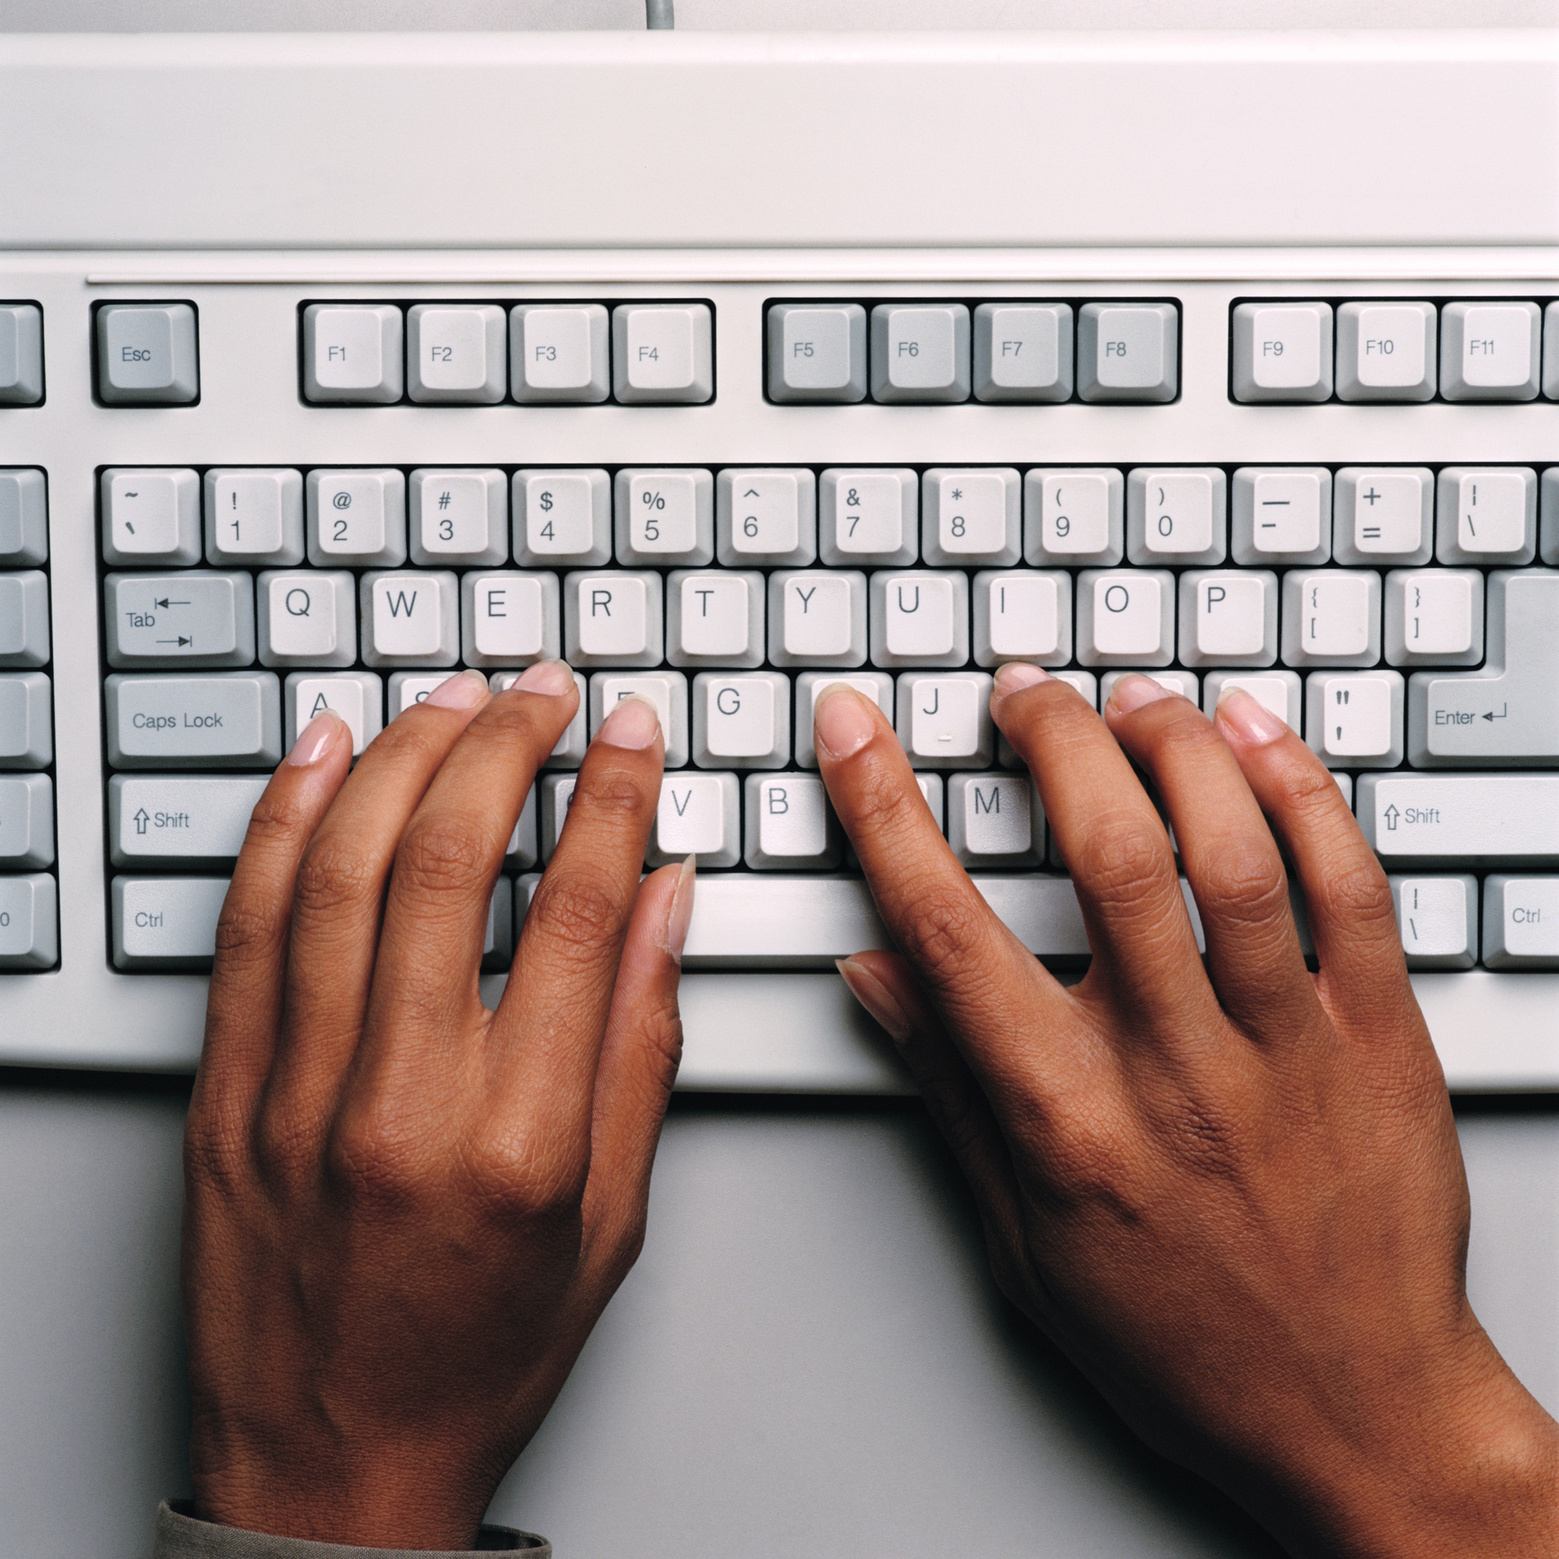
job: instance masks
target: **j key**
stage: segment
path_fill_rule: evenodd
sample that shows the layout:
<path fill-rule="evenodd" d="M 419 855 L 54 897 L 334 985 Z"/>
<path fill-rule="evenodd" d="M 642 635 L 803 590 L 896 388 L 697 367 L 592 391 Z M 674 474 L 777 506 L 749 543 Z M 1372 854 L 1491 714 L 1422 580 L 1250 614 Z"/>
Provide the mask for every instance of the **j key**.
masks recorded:
<path fill-rule="evenodd" d="M 896 692 L 896 723 L 899 740 L 916 767 L 977 769 L 991 766 L 995 755 L 995 734 L 989 711 L 992 677 L 983 671 L 954 674 L 903 674 L 898 680 Z"/>

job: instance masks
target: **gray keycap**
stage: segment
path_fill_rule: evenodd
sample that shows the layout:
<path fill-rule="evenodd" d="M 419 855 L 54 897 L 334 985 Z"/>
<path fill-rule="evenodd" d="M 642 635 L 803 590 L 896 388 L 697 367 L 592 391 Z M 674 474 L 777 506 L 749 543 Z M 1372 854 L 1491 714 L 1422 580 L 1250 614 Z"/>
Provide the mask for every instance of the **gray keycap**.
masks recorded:
<path fill-rule="evenodd" d="M 1449 302 L 1441 311 L 1440 364 L 1440 394 L 1448 401 L 1520 402 L 1535 399 L 1539 389 L 1542 315 L 1535 301 L 1487 300 Z"/>
<path fill-rule="evenodd" d="M 32 970 L 50 968 L 58 959 L 57 890 L 53 876 L 40 874 L 0 878 L 0 970 Z"/>
<path fill-rule="evenodd" d="M 1069 400 L 1073 391 L 1073 311 L 1070 304 L 990 303 L 978 305 L 973 316 L 973 392 L 975 399 L 985 402 L 1055 403 Z"/>
<path fill-rule="evenodd" d="M 187 566 L 202 561 L 202 540 L 199 475 L 193 469 L 121 468 L 103 471 L 100 481 L 103 556 L 107 563 L 133 567 L 152 565 Z"/>
<path fill-rule="evenodd" d="M 42 471 L 27 469 L 0 470 L 0 567 L 27 567 L 42 564 L 48 556 L 46 484 Z"/>
<path fill-rule="evenodd" d="M 167 668 L 185 664 L 215 667 L 239 667 L 251 664 L 255 656 L 254 586 L 251 576 L 243 572 L 188 572 L 161 574 L 109 574 L 103 582 L 109 665 L 124 669 Z"/>
<path fill-rule="evenodd" d="M 284 744 L 288 751 L 313 718 L 329 709 L 338 714 L 352 731 L 354 756 L 359 756 L 382 730 L 384 721 L 384 688 L 382 678 L 374 672 L 336 671 L 332 672 L 293 672 L 286 677 L 283 690 L 284 726 Z"/>
<path fill-rule="evenodd" d="M 7 870 L 29 870 L 52 865 L 55 853 L 52 779 L 39 773 L 18 775 L 0 775 L 0 866 Z"/>
<path fill-rule="evenodd" d="M 830 806 L 822 779 L 816 774 L 787 773 L 747 774 L 744 783 L 744 856 L 747 866 L 756 871 L 838 868 L 842 860 L 843 846 L 841 831 Z"/>
<path fill-rule="evenodd" d="M 604 402 L 610 393 L 608 312 L 601 304 L 519 305 L 511 309 L 509 329 L 511 394 L 521 404 L 579 404 Z"/>
<path fill-rule="evenodd" d="M 407 557 L 406 484 L 403 472 L 382 468 L 359 470 L 315 470 L 308 473 L 305 484 L 308 558 L 317 567 L 341 566 L 391 568 L 400 566 Z"/>
<path fill-rule="evenodd" d="M 919 476 L 910 468 L 826 468 L 822 473 L 819 491 L 818 547 L 822 563 L 833 568 L 851 568 L 869 565 L 892 567 L 914 564 L 918 551 Z"/>
<path fill-rule="evenodd" d="M 767 313 L 768 381 L 769 399 L 782 403 L 814 402 L 853 403 L 864 400 L 867 387 L 866 310 L 858 303 L 774 304 Z"/>
<path fill-rule="evenodd" d="M 816 560 L 817 552 L 816 477 L 806 468 L 726 469 L 719 472 L 716 481 L 716 556 L 725 567 L 783 566 L 804 567 Z"/>
<path fill-rule="evenodd" d="M 110 859 L 115 866 L 173 865 L 187 867 L 228 865 L 236 858 L 244 839 L 251 813 L 269 781 L 265 776 L 187 776 L 115 775 L 108 786 Z"/>
<path fill-rule="evenodd" d="M 1386 863 L 1408 866 L 1445 864 L 1465 869 L 1506 864 L 1546 867 L 1559 866 L 1559 774 L 1440 774 L 1403 772 L 1362 775 L 1357 780 L 1356 815 L 1365 838 Z"/>
<path fill-rule="evenodd" d="M 614 485 L 614 533 L 616 562 L 626 567 L 703 567 L 712 562 L 714 554 L 714 491 L 712 475 L 708 470 L 690 469 L 625 468 L 618 471 Z"/>
<path fill-rule="evenodd" d="M 1434 398 L 1437 380 L 1437 312 L 1434 303 L 1375 300 L 1342 303 L 1336 314 L 1336 392 L 1340 401 L 1421 402 Z"/>
<path fill-rule="evenodd" d="M 618 305 L 612 312 L 613 386 L 617 401 L 628 404 L 706 403 L 713 391 L 713 321 L 710 307 L 703 303 L 651 305 Z"/>
<path fill-rule="evenodd" d="M 312 403 L 390 404 L 401 400 L 403 392 L 403 315 L 395 305 L 312 305 L 305 307 L 303 359 L 305 399 Z"/>
<path fill-rule="evenodd" d="M 1238 304 L 1231 319 L 1232 397 L 1242 403 L 1311 403 L 1329 400 L 1333 387 L 1333 310 L 1329 303 L 1282 300 Z"/>
<path fill-rule="evenodd" d="M 970 398 L 970 323 L 968 306 L 958 303 L 924 305 L 883 304 L 873 307 L 871 318 L 871 385 L 873 400 L 891 403 L 955 403 Z"/>
<path fill-rule="evenodd" d="M 45 665 L 50 657 L 48 584 L 45 576 L 36 570 L 0 575 L 0 668 L 30 668 Z"/>
<path fill-rule="evenodd" d="M 1406 961 L 1410 969 L 1467 969 L 1476 965 L 1479 948 L 1479 884 L 1472 876 L 1391 876 L 1390 881 Z"/>
<path fill-rule="evenodd" d="M 407 316 L 408 397 L 414 402 L 436 404 L 497 404 L 507 393 L 507 335 L 504 310 L 496 305 L 462 305 L 418 304 L 411 307 Z"/>
<path fill-rule="evenodd" d="M 1077 392 L 1082 401 L 1163 403 L 1175 400 L 1178 393 L 1178 306 L 1172 303 L 1092 303 L 1085 304 L 1078 315 Z"/>
<path fill-rule="evenodd" d="M 99 399 L 109 405 L 163 404 L 192 404 L 199 396 L 198 355 L 195 310 L 188 303 L 103 305 L 96 313 Z"/>
<path fill-rule="evenodd" d="M 1484 884 L 1483 943 L 1484 963 L 1491 968 L 1559 968 L 1559 877 L 1514 877 L 1493 874 Z"/>
<path fill-rule="evenodd" d="M 740 800 L 736 774 L 683 771 L 664 774 L 655 819 L 646 854 L 647 865 L 657 867 L 696 855 L 699 867 L 726 868 L 737 866 L 741 858 Z"/>
<path fill-rule="evenodd" d="M 1544 310 L 1543 383 L 1543 396 L 1551 400 L 1559 400 L 1559 302 L 1549 302 Z"/>
<path fill-rule="evenodd" d="M 303 483 L 299 471 L 288 469 L 233 468 L 207 470 L 204 481 L 205 536 L 207 561 L 217 566 L 237 564 L 282 567 L 299 565 L 304 557 Z"/>
<path fill-rule="evenodd" d="M 694 677 L 692 696 L 692 762 L 703 769 L 775 769 L 784 767 L 790 755 L 790 684 L 785 674 L 768 670 L 736 673 L 704 672 Z"/>
<path fill-rule="evenodd" d="M 347 668 L 357 661 L 356 608 L 356 580 L 350 572 L 306 569 L 262 572 L 255 581 L 259 662 L 268 666 Z"/>
<path fill-rule="evenodd" d="M 111 883 L 112 955 L 115 966 L 125 970 L 209 969 L 214 953 L 216 927 L 228 886 L 227 878 L 195 877 L 115 877 Z"/>
<path fill-rule="evenodd" d="M 30 405 L 41 401 L 43 392 L 42 323 L 41 311 L 35 303 L 0 304 L 0 405 Z"/>
<path fill-rule="evenodd" d="M 513 885 L 510 879 L 501 876 L 495 884 L 489 908 L 480 967 L 483 973 L 506 973 L 513 959 L 515 942 Z"/>
<path fill-rule="evenodd" d="M 0 770 L 31 770 L 44 768 L 53 761 L 50 688 L 49 678 L 40 671 L 0 676 Z"/>
<path fill-rule="evenodd" d="M 1026 774 L 956 774 L 949 777 L 946 790 L 947 838 L 955 856 L 965 867 L 1037 867 L 1044 857 L 1044 818 L 1035 789 Z"/>
<path fill-rule="evenodd" d="M 105 685 L 108 750 L 111 765 L 118 768 L 163 769 L 195 765 L 223 768 L 272 767 L 281 760 L 281 693 L 279 677 L 269 672 L 229 672 L 199 675 L 108 676 Z"/>
<path fill-rule="evenodd" d="M 1230 496 L 1230 551 L 1234 561 L 1241 566 L 1271 567 L 1286 564 L 1321 564 L 1330 560 L 1333 528 L 1332 474 L 1324 468 L 1267 468 L 1241 467 L 1234 472 Z"/>

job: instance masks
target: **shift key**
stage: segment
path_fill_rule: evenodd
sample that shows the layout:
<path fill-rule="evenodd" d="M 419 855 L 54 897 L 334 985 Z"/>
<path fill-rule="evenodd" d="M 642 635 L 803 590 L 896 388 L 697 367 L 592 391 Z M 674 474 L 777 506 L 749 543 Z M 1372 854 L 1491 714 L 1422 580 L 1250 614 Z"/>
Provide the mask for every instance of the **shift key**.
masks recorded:
<path fill-rule="evenodd" d="M 232 672 L 201 675 L 110 675 L 105 682 L 108 750 L 111 767 L 133 769 L 197 767 L 270 768 L 281 758 L 281 699 L 279 678 L 272 672 Z"/>
<path fill-rule="evenodd" d="M 267 776 L 116 775 L 109 782 L 110 853 L 114 866 L 173 864 L 185 866 L 223 866 L 232 864 L 243 842 L 251 812 L 269 782 Z"/>

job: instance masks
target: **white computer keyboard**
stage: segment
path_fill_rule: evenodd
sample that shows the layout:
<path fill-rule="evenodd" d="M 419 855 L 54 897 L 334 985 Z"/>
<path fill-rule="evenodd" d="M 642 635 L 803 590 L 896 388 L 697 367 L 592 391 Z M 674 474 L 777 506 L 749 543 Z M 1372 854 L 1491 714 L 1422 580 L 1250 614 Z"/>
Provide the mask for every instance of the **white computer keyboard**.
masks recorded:
<path fill-rule="evenodd" d="M 792 250 L 365 251 L 338 243 L 279 255 L 260 248 L 0 251 L 0 1055 L 70 1064 L 180 1066 L 191 1061 L 224 883 L 266 772 L 321 706 L 343 714 L 360 746 L 457 667 L 480 667 L 500 687 L 536 658 L 562 654 L 577 671 L 581 706 L 517 825 L 490 912 L 487 968 L 500 980 L 535 882 L 556 842 L 586 739 L 617 698 L 639 691 L 660 709 L 669 767 L 647 864 L 698 854 L 702 871 L 687 955 L 688 1083 L 710 1087 L 895 1089 L 899 1074 L 830 973 L 833 959 L 883 939 L 817 775 L 810 716 L 817 690 L 843 677 L 875 699 L 894 722 L 952 848 L 1027 947 L 1064 970 L 1088 954 L 1074 897 L 1025 776 L 986 710 L 993 668 L 1012 658 L 1050 667 L 1096 704 L 1126 670 L 1153 674 L 1209 709 L 1234 681 L 1290 722 L 1334 772 L 1393 878 L 1403 942 L 1453 1081 L 1462 1086 L 1559 1086 L 1559 969 L 1559 256 L 1398 249 L 1215 251 Z"/>

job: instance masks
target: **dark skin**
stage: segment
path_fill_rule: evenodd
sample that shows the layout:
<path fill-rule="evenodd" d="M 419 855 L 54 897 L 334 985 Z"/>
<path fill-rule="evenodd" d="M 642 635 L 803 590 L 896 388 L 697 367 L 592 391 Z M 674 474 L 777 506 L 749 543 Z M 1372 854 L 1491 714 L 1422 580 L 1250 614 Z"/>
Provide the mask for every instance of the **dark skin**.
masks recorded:
<path fill-rule="evenodd" d="M 1385 879 L 1328 774 L 1292 733 L 1239 693 L 1212 720 L 1145 678 L 1123 678 L 1102 720 L 1067 686 L 1025 666 L 997 677 L 994 718 L 1030 769 L 1079 894 L 1095 958 L 1082 983 L 1064 988 L 992 916 L 936 829 L 889 723 L 846 687 L 818 700 L 821 771 L 899 952 L 856 954 L 840 972 L 897 1043 L 976 1195 L 997 1280 L 1152 1445 L 1227 1489 L 1298 1556 L 1559 1554 L 1559 1430 L 1507 1369 L 1465 1299 L 1468 1195 L 1443 1080 L 1404 968 Z M 202 1064 L 188 1128 L 184 1277 L 195 1407 L 192 1452 L 197 1511 L 209 1521 L 324 1541 L 410 1548 L 469 1547 L 497 1481 L 532 1436 L 643 1239 L 650 1167 L 680 1048 L 675 991 L 692 874 L 672 866 L 639 881 L 664 751 L 650 706 L 630 699 L 596 737 L 497 1012 L 483 1009 L 476 984 L 487 899 L 523 799 L 578 702 L 570 676 L 546 662 L 496 698 L 467 676 L 391 724 L 349 775 L 350 738 L 328 715 L 308 729 L 262 799 L 224 911 Z M 1207 937 L 1199 956 L 1164 826 L 1131 764 L 1150 774 L 1171 819 Z M 1280 841 L 1305 892 L 1319 968 L 1307 972 L 1288 905 Z"/>

